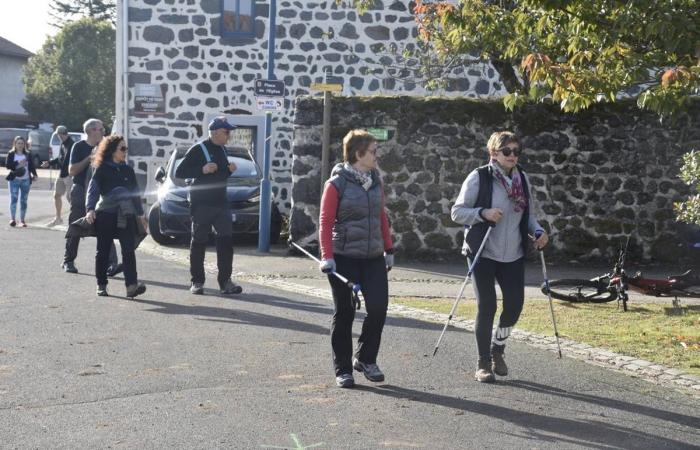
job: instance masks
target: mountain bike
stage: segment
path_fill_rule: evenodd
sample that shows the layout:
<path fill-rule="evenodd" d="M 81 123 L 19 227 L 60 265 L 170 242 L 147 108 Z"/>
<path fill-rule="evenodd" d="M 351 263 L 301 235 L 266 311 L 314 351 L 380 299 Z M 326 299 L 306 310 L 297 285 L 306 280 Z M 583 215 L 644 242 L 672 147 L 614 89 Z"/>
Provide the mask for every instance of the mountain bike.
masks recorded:
<path fill-rule="evenodd" d="M 663 297 L 673 297 L 672 305 L 676 308 L 680 308 L 680 297 L 700 298 L 700 276 L 690 270 L 678 275 L 672 275 L 664 279 L 645 278 L 639 270 L 635 275 L 628 275 L 624 268 L 625 257 L 629 241 L 629 237 L 624 248 L 620 250 L 612 272 L 589 279 L 562 279 L 549 281 L 549 294 L 556 299 L 572 302 L 604 303 L 618 300 L 618 308 L 621 301 L 624 312 L 628 310 L 628 289 L 650 296 Z M 547 294 L 547 287 L 543 283 L 542 292 Z"/>

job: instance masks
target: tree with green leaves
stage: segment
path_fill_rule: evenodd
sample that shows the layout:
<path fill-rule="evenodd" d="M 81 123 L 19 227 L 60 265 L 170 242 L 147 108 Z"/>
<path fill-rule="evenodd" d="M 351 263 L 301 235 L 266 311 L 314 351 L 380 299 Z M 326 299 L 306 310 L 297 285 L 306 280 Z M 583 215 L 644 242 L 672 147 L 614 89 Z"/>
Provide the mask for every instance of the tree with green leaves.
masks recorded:
<path fill-rule="evenodd" d="M 598 103 L 614 102 L 621 98 L 635 98 L 639 108 L 654 111 L 663 120 L 682 114 L 693 97 L 700 95 L 700 19 L 698 0 L 477 0 L 442 1 L 415 0 L 413 12 L 419 27 L 420 37 L 442 61 L 454 60 L 456 55 L 477 56 L 482 62 L 490 62 L 497 72 L 507 93 L 503 99 L 505 107 L 511 110 L 526 103 L 541 102 L 555 102 L 565 112 L 578 112 Z M 675 207 L 681 221 L 700 223 L 700 168 L 698 152 L 689 153 L 684 160 L 681 177 L 689 186 L 696 186 L 697 194 Z M 360 11 L 372 7 L 375 0 L 351 0 Z M 440 79 L 428 79 L 429 84 L 440 84 Z"/>
<path fill-rule="evenodd" d="M 70 129 L 79 130 L 87 118 L 94 117 L 110 123 L 115 110 L 115 29 L 109 22 L 92 18 L 85 18 L 69 23 L 55 36 L 48 38 L 39 52 L 29 60 L 25 68 L 24 80 L 26 92 L 23 107 L 33 119 L 66 125 Z"/>
<path fill-rule="evenodd" d="M 54 19 L 53 25 L 60 28 L 66 23 L 84 17 L 89 17 L 101 20 L 108 20 L 114 24 L 116 21 L 117 10 L 116 9 L 116 0 L 51 0 L 49 15 Z"/>

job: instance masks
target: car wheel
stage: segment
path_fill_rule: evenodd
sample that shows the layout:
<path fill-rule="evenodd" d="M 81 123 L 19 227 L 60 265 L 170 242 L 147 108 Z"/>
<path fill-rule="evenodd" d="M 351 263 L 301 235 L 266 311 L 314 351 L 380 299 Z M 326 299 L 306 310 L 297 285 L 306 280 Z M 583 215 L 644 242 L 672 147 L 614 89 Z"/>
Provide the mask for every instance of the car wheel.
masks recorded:
<path fill-rule="evenodd" d="M 282 216 L 278 209 L 276 205 L 273 205 L 271 212 L 270 233 L 270 243 L 275 244 L 279 243 L 282 226 Z"/>
<path fill-rule="evenodd" d="M 176 243 L 175 239 L 162 233 L 160 230 L 160 207 L 159 203 L 155 203 L 151 208 L 149 212 L 148 220 L 148 224 L 149 232 L 154 241 L 162 245 L 170 245 Z"/>

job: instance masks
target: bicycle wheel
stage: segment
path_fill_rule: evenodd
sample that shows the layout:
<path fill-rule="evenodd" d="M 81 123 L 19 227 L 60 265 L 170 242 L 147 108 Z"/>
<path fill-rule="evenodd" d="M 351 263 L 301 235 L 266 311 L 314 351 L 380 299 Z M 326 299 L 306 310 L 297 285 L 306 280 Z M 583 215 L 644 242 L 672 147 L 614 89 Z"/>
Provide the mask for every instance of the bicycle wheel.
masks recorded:
<path fill-rule="evenodd" d="M 600 283 L 589 280 L 581 279 L 562 279 L 560 280 L 554 280 L 549 282 L 549 290 L 552 297 L 561 300 L 572 302 L 580 302 L 603 303 L 613 301 L 616 297 L 616 293 Z M 542 293 L 547 294 L 546 285 L 542 284 Z"/>

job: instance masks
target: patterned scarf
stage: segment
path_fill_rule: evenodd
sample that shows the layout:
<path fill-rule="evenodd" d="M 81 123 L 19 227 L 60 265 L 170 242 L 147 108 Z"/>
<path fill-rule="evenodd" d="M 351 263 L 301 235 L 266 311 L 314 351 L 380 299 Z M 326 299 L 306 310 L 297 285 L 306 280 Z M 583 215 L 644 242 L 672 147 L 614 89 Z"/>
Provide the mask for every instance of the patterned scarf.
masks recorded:
<path fill-rule="evenodd" d="M 523 212 L 528 205 L 528 202 L 524 192 L 522 178 L 517 166 L 512 169 L 511 177 L 508 177 L 496 159 L 491 159 L 489 164 L 493 168 L 493 172 L 496 178 L 500 181 L 507 193 L 509 199 L 515 203 L 514 208 L 515 212 Z"/>
<path fill-rule="evenodd" d="M 346 162 L 344 165 L 344 169 L 351 173 L 359 184 L 360 184 L 366 192 L 371 188 L 373 182 L 371 172 L 363 172 L 357 169 L 350 164 Z"/>

